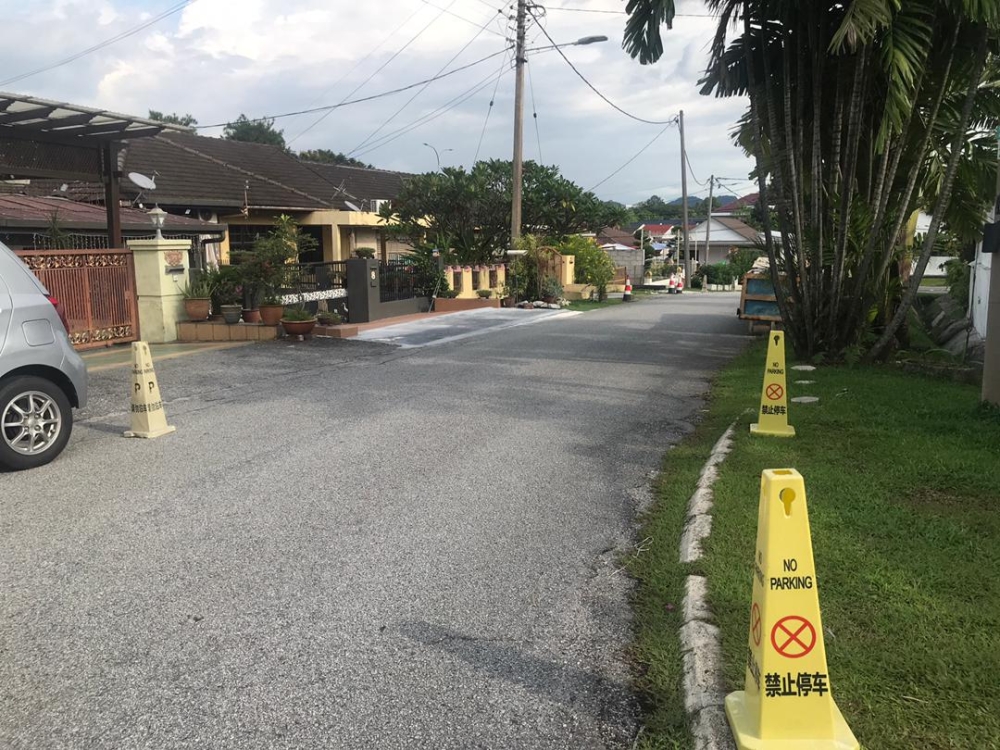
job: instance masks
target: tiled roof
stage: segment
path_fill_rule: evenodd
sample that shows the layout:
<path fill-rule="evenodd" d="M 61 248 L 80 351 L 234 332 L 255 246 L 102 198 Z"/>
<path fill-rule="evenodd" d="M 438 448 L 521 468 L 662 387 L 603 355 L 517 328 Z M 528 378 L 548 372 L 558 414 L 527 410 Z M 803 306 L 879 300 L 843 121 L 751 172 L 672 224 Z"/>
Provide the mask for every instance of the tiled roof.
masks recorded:
<path fill-rule="evenodd" d="M 713 213 L 731 213 L 746 207 L 755 206 L 759 199 L 759 193 L 752 193 L 738 199 L 713 210 Z"/>
<path fill-rule="evenodd" d="M 130 144 L 124 152 L 123 173 L 136 172 L 156 179 L 156 193 L 145 197 L 160 204 L 239 209 L 244 205 L 244 195 L 249 206 L 255 208 L 314 210 L 329 207 L 334 200 L 335 188 L 289 154 L 274 146 L 198 136 L 165 135 Z M 130 196 L 137 195 L 140 189 L 124 178 L 121 192 Z"/>
<path fill-rule="evenodd" d="M 93 205 L 55 197 L 33 197 L 21 195 L 0 195 L 0 228 L 39 228 L 48 227 L 55 213 L 59 227 L 68 230 L 106 229 L 107 225 L 105 208 Z M 216 233 L 225 229 L 224 225 L 206 223 L 185 217 L 167 214 L 163 229 L 175 231 L 208 232 Z M 122 229 L 153 232 L 147 212 L 126 207 L 121 209 Z"/>
<path fill-rule="evenodd" d="M 135 200 L 141 193 L 146 203 L 154 202 L 164 206 L 240 210 L 246 201 L 250 208 L 292 210 L 348 209 L 346 201 L 373 212 L 375 200 L 391 200 L 397 196 L 407 174 L 382 170 L 305 162 L 274 146 L 181 134 L 164 135 L 129 143 L 120 156 L 122 170 L 121 193 L 124 199 Z M 0 185 L 0 191 L 37 196 L 56 195 L 89 202 L 103 202 L 103 187 L 95 183 L 34 180 L 30 185 Z M 155 179 L 156 191 L 143 191 L 126 177 L 132 171 Z"/>
<path fill-rule="evenodd" d="M 601 230 L 597 233 L 596 239 L 599 244 L 605 244 L 614 243 L 632 246 L 636 246 L 637 242 L 632 233 L 615 228 L 609 227 Z"/>
<path fill-rule="evenodd" d="M 666 234 L 674 229 L 675 225 L 671 224 L 664 224 L 644 224 L 640 226 L 646 233 L 658 235 Z"/>
<path fill-rule="evenodd" d="M 358 201 L 370 203 L 377 200 L 394 200 L 401 190 L 404 179 L 410 175 L 403 173 L 384 170 L 311 162 L 300 162 L 334 186 L 344 189 L 340 197 L 359 205 Z M 373 210 L 370 205 L 359 206 L 366 210 Z"/>
<path fill-rule="evenodd" d="M 748 240 L 755 242 L 758 240 L 760 235 L 758 231 L 741 220 L 734 217 L 725 217 L 713 216 L 712 219 L 729 229 L 739 234 Z"/>

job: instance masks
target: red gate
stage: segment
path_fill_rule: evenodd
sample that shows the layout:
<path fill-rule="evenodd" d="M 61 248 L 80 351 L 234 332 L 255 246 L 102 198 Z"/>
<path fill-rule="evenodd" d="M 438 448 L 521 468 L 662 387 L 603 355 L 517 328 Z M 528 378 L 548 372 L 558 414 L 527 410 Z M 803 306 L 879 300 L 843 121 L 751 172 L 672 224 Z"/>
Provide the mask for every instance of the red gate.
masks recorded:
<path fill-rule="evenodd" d="M 139 324 L 132 252 L 127 249 L 107 249 L 103 250 L 23 250 L 16 253 L 59 301 L 68 321 L 70 338 L 75 348 L 81 350 L 134 341 L 139 338 Z"/>

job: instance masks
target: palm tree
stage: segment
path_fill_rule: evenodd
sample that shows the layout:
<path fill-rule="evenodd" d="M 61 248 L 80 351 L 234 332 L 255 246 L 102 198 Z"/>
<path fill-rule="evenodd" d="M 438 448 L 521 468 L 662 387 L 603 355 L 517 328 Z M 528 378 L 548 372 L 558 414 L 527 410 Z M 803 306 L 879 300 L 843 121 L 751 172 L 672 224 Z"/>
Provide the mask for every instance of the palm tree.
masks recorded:
<path fill-rule="evenodd" d="M 942 223 L 974 233 L 993 194 L 991 132 L 1000 122 L 998 43 L 1000 39 L 1000 4 L 990 0 L 708 0 L 719 19 L 701 92 L 718 96 L 749 95 L 750 107 L 738 124 L 737 143 L 755 157 L 762 205 L 774 205 L 780 243 L 772 240 L 770 219 L 764 211 L 764 240 L 788 335 L 799 354 L 840 356 L 847 348 L 865 352 L 869 358 L 883 354 L 904 322 Z M 636 1 L 626 31 L 624 47 L 642 62 L 652 62 L 662 54 L 658 19 L 674 15 L 670 0 Z M 904 294 L 897 275 L 906 225 L 914 210 L 929 209 L 934 218 L 917 258 L 917 268 Z"/>

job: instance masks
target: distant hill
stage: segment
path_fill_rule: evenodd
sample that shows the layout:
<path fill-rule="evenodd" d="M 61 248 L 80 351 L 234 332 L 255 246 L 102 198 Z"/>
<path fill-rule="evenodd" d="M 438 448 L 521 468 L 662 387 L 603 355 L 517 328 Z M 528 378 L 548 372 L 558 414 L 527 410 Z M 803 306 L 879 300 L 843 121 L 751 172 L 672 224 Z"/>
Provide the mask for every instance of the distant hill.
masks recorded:
<path fill-rule="evenodd" d="M 724 205 L 738 199 L 738 196 L 730 195 L 713 195 L 713 199 L 720 205 Z M 703 197 L 691 194 L 688 198 L 688 204 L 689 208 L 698 204 L 707 199 L 707 195 Z M 683 202 L 683 197 L 678 197 L 673 200 L 668 202 L 667 205 L 673 205 L 680 206 Z"/>

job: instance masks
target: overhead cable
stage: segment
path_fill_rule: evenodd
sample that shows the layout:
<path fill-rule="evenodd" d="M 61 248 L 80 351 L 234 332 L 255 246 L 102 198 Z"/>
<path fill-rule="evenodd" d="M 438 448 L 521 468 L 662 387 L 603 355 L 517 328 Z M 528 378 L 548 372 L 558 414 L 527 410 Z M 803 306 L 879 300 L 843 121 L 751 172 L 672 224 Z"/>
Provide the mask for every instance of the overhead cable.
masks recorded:
<path fill-rule="evenodd" d="M 650 147 L 673 125 L 677 124 L 677 117 L 666 125 L 656 135 L 628 160 L 606 177 L 587 190 L 591 192 L 603 184 L 611 179 L 631 164 L 643 153 Z"/>
<path fill-rule="evenodd" d="M 548 32 L 540 23 L 538 26 L 546 37 L 554 46 L 554 48 L 573 71 L 590 89 L 615 110 L 634 120 L 648 124 L 659 125 L 665 125 L 670 124 L 673 120 L 656 121 L 643 118 L 633 114 L 625 110 L 613 102 L 593 85 L 573 64 L 565 54 L 561 48 L 562 45 L 557 45 Z M 528 12 L 532 12 L 530 8 Z"/>
<path fill-rule="evenodd" d="M 262 116 L 257 118 L 248 119 L 249 122 L 265 122 L 305 114 L 330 110 L 375 100 L 407 91 L 426 84 L 449 77 L 464 70 L 469 69 L 489 60 L 506 53 L 509 48 L 505 48 L 472 62 L 442 74 L 394 89 L 376 94 L 334 104 L 283 113 Z M 193 126 L 198 130 L 202 130 L 223 127 L 231 125 L 231 121 L 213 124 Z"/>
<path fill-rule="evenodd" d="M 168 17 L 182 10 L 197 0 L 183 0 L 155 16 L 114 36 L 60 60 L 56 62 L 28 72 L 0 81 L 0 86 L 6 86 L 44 72 L 53 70 L 134 35 Z"/>

